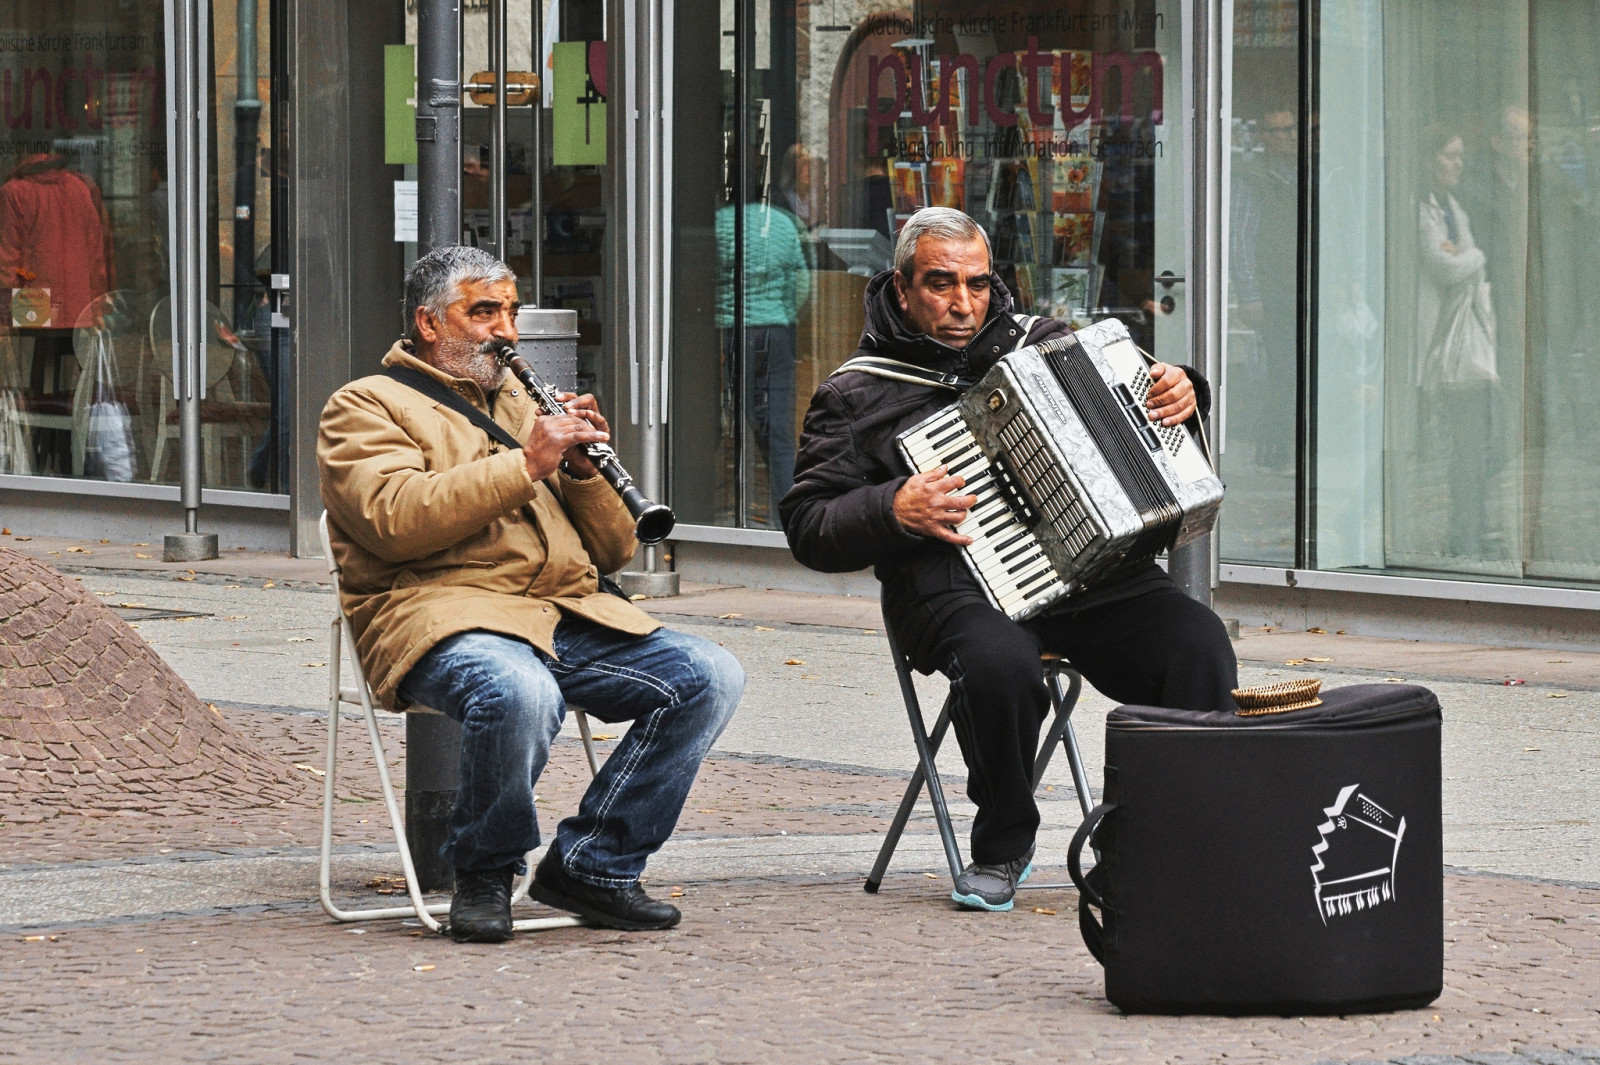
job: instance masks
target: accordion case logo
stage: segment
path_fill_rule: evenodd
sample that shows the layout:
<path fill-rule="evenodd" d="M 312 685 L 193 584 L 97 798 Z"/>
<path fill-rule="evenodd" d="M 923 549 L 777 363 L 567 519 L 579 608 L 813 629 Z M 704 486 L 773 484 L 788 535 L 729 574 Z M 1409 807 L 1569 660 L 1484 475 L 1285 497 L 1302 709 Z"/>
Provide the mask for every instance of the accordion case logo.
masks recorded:
<path fill-rule="evenodd" d="M 1390 902 L 1396 897 L 1395 871 L 1406 824 L 1403 816 L 1397 817 L 1360 791 L 1359 783 L 1342 788 L 1332 805 L 1323 809 L 1327 819 L 1317 827 L 1321 838 L 1312 848 L 1315 863 L 1310 866 L 1319 916 L 1326 925 L 1330 917 L 1346 916 Z"/>

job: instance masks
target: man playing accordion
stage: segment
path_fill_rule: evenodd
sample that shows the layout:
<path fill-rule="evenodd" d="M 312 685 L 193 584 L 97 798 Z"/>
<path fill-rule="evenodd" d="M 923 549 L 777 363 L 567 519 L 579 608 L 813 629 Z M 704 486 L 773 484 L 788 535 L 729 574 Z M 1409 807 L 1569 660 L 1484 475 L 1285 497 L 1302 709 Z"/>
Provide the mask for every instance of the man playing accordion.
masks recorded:
<path fill-rule="evenodd" d="M 805 417 L 793 485 L 780 506 L 791 551 L 802 564 L 827 573 L 873 567 L 883 587 L 887 621 L 918 672 L 943 672 L 953 684 L 952 722 L 969 772 L 968 793 L 978 807 L 971 836 L 971 862 L 957 879 L 953 899 L 968 909 L 1009 910 L 1017 885 L 1029 875 L 1040 820 L 1030 779 L 1041 727 L 1050 706 L 1039 653 L 1060 653 L 1097 689 L 1117 702 L 1197 709 L 1231 707 L 1238 665 L 1218 616 L 1185 595 L 1152 560 L 1131 564 L 1025 622 L 1016 623 L 991 605 L 957 549 L 972 541 L 960 528 L 975 500 L 944 467 L 908 477 L 895 438 L 953 401 L 946 389 L 848 369 L 821 384 Z M 866 324 L 857 355 L 880 356 L 972 382 L 1012 349 L 1068 335 L 1067 325 L 1045 317 L 1028 324 L 1013 316 L 1011 295 L 992 269 L 988 236 L 969 216 L 949 208 L 926 208 L 913 215 L 898 235 L 894 268 L 874 276 L 866 290 Z M 1147 406 L 1162 425 L 1178 425 L 1209 408 L 1209 387 L 1194 371 L 1156 363 Z"/>

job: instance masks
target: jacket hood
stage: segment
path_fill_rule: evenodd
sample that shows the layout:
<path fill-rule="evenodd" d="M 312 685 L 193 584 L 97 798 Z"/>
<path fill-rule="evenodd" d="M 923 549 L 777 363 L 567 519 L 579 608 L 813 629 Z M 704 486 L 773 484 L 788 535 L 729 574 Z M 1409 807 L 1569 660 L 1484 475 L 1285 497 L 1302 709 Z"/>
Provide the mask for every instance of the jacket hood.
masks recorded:
<path fill-rule="evenodd" d="M 941 371 L 963 373 L 968 366 L 968 354 L 977 348 L 998 321 L 1009 318 L 1013 303 L 1009 290 L 998 275 L 991 274 L 991 296 L 987 315 L 983 325 L 965 348 L 957 349 L 923 333 L 913 332 L 903 321 L 893 285 L 894 269 L 881 271 L 870 280 L 864 296 L 865 327 L 859 343 L 862 349 Z"/>

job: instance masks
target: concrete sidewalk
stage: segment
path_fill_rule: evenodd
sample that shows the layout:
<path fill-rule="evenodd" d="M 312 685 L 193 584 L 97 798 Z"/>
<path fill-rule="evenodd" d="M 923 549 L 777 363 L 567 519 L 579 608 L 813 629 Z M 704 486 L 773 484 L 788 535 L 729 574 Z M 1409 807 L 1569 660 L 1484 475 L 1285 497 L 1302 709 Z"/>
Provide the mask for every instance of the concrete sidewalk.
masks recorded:
<path fill-rule="evenodd" d="M 1600 654 L 1453 646 L 1335 634 L 1246 631 L 1237 644 L 1247 684 L 1315 673 L 1331 684 L 1397 677 L 1433 686 L 1446 708 L 1446 994 L 1428 1011 L 1344 1019 L 1123 1018 L 1100 997 L 1100 971 L 1078 939 L 1070 887 L 1025 892 L 1012 915 L 955 912 L 931 820 L 921 806 L 878 897 L 858 887 L 907 778 L 912 750 L 873 600 L 706 586 L 644 605 L 672 624 L 728 645 L 751 678 L 744 702 L 695 785 L 676 837 L 650 865 L 652 889 L 681 888 L 685 924 L 658 936 L 575 930 L 526 936 L 503 948 L 460 947 L 397 924 L 354 928 L 331 925 L 314 904 L 330 598 L 323 562 L 241 552 L 205 565 L 164 565 L 156 547 L 11 537 L 4 543 L 48 560 L 123 614 L 197 692 L 295 774 L 300 793 L 271 807 L 231 809 L 211 802 L 153 817 L 82 818 L 0 824 L 0 924 L 12 986 L 0 1018 L 0 1057 L 24 1060 L 325 1060 L 588 1060 L 621 1052 L 638 1061 L 1081 1060 L 1147 1062 L 1229 1061 L 1482 1060 L 1578 1062 L 1600 1045 L 1600 776 Z M 362 734 L 343 729 L 335 885 L 343 898 L 377 900 L 398 872 Z M 1042 883 L 1066 881 L 1058 867 L 1080 814 L 1063 764 L 1055 765 L 1043 794 Z M 564 740 L 538 788 L 547 828 L 577 801 L 588 773 L 574 739 Z M 1104 698 L 1087 692 L 1077 719 L 1092 782 L 1100 776 Z M 971 814 L 954 745 L 940 758 L 963 835 Z M 403 780 L 403 727 L 387 716 L 383 728 Z M 936 701 L 944 685 L 930 678 L 921 689 Z"/>

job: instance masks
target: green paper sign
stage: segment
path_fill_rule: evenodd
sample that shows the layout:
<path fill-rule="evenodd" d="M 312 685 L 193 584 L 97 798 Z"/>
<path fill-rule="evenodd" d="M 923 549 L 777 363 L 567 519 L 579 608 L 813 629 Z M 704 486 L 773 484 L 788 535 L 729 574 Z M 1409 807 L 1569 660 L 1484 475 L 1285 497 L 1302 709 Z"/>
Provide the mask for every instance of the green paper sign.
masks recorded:
<path fill-rule="evenodd" d="M 415 46 L 402 44 L 384 46 L 385 164 L 416 164 L 418 160 L 415 127 Z"/>
<path fill-rule="evenodd" d="M 552 148 L 554 165 L 603 165 L 607 162 L 606 143 L 606 102 L 589 73 L 591 42 L 556 42 L 552 47 L 553 85 Z M 602 45 L 592 51 L 603 57 L 605 51 Z"/>

